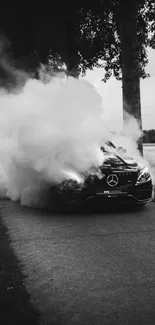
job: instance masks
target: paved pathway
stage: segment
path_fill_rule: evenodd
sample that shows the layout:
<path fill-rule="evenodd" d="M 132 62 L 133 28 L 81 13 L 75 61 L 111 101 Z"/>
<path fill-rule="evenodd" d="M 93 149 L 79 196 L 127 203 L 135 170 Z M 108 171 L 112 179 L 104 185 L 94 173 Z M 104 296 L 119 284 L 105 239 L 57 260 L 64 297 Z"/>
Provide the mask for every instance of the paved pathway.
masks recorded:
<path fill-rule="evenodd" d="M 26 286 L 31 295 L 33 304 L 40 312 L 42 324 L 49 325 L 57 324 L 62 325 L 82 324 L 87 325 L 132 325 L 137 324 L 142 325 L 146 324 L 155 325 L 155 203 L 150 204 L 142 210 L 137 212 L 81 215 L 66 214 L 62 215 L 24 208 L 10 201 L 0 201 L 0 208 L 3 222 L 8 228 L 14 250 L 23 265 L 23 271 L 27 278 Z"/>

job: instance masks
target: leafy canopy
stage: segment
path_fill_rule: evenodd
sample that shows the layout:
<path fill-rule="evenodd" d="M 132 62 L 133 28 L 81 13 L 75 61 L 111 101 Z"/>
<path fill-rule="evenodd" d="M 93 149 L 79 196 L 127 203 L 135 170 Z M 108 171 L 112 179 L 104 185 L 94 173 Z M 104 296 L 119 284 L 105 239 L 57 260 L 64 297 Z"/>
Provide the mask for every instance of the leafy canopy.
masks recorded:
<path fill-rule="evenodd" d="M 50 8 L 49 3 L 45 1 L 42 4 L 38 2 L 36 6 L 29 3 L 29 1 L 23 2 L 15 0 L 12 4 L 10 8 L 4 3 L 1 13 L 0 32 L 10 40 L 11 44 L 8 48 L 15 60 L 19 60 L 27 69 L 36 69 L 40 63 L 47 63 L 50 57 L 50 62 L 55 66 L 57 61 L 61 62 L 66 64 L 68 70 L 71 71 L 75 68 L 79 72 L 85 73 L 87 69 L 91 69 L 94 67 L 104 67 L 105 71 L 104 82 L 113 74 L 119 80 L 121 77 L 120 52 L 120 37 L 119 33 L 120 23 L 120 8 L 123 0 L 97 0 L 93 1 L 83 0 L 68 0 L 54 3 L 53 9 Z M 137 3 L 137 34 L 139 49 L 139 69 L 141 77 L 146 77 L 145 71 L 145 67 L 148 61 L 147 50 L 148 46 L 155 48 L 155 0 L 135 0 Z"/>

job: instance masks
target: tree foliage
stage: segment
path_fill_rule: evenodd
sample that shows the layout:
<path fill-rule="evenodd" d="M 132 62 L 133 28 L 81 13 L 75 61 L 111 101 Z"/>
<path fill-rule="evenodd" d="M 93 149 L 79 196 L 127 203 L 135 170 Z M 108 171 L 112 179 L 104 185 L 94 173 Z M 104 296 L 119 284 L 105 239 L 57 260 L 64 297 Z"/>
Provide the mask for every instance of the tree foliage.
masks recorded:
<path fill-rule="evenodd" d="M 155 143 L 155 130 L 153 129 L 149 130 L 144 130 L 143 133 L 143 142 L 146 143 Z"/>
<path fill-rule="evenodd" d="M 111 0 L 107 1 L 102 0 L 100 1 L 95 1 L 96 8 L 97 6 L 99 11 L 95 11 L 92 7 L 89 12 L 91 23 L 91 27 L 95 36 L 93 40 L 93 45 L 91 45 L 95 47 L 95 52 L 97 55 L 93 57 L 93 66 L 98 65 L 98 58 L 102 61 L 99 65 L 105 68 L 105 76 L 103 80 L 105 81 L 110 78 L 111 75 L 115 76 L 117 80 L 121 79 L 121 54 L 120 31 L 121 16 L 120 11 L 123 0 Z M 149 46 L 155 49 L 155 0 L 134 0 L 137 4 L 137 37 L 139 49 L 139 71 L 140 77 L 144 78 L 147 76 L 145 72 L 145 67 L 148 62 L 147 50 Z M 85 61 L 83 62 L 82 66 L 84 73 L 86 69 Z M 90 69 L 89 55 L 88 57 L 88 66 Z M 103 48 L 101 48 L 101 42 Z"/>
<path fill-rule="evenodd" d="M 87 69 L 91 69 L 94 67 L 105 67 L 105 73 L 104 82 L 113 74 L 119 80 L 121 77 L 120 35 L 120 7 L 123 0 L 97 0 L 93 1 L 83 0 L 70 0 L 55 2 L 52 10 L 47 1 L 37 3 L 23 2 L 15 0 L 9 7 L 9 11 L 7 2 L 3 4 L 1 11 L 0 30 L 11 42 L 9 49 L 16 61 L 21 62 L 21 65 L 28 69 L 36 69 L 40 63 L 47 63 L 50 55 L 54 63 L 57 59 L 66 65 L 69 72 L 75 71 L 76 73 L 80 72 L 85 73 Z M 135 0 L 138 6 L 137 25 L 137 33 L 139 48 L 139 71 L 142 78 L 146 77 L 145 68 L 148 60 L 147 55 L 147 46 L 155 47 L 155 0 Z"/>

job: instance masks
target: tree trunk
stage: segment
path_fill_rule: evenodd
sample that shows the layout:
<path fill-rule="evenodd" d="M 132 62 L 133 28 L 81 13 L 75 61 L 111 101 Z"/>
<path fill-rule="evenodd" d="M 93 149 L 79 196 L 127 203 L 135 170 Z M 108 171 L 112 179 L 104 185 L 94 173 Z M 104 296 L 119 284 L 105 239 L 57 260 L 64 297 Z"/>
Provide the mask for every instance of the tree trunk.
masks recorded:
<path fill-rule="evenodd" d="M 69 5 L 68 14 L 66 18 L 66 24 L 65 22 L 66 28 L 66 60 L 65 60 L 67 68 L 67 72 L 68 76 L 72 76 L 76 78 L 78 78 L 79 74 L 79 58 L 77 40 L 78 36 L 77 35 L 76 18 L 76 9 L 73 2 L 71 8 Z M 72 12 L 72 14 L 69 13 Z"/>
<path fill-rule="evenodd" d="M 68 76 L 73 76 L 71 77 L 78 78 L 79 76 L 79 68 L 78 57 L 72 53 L 71 54 L 71 50 L 68 54 L 68 62 L 66 63 L 67 67 L 67 72 Z"/>
<path fill-rule="evenodd" d="M 140 129 L 142 130 L 141 106 L 140 97 L 140 88 L 139 65 L 139 47 L 137 39 L 137 7 L 138 5 L 136 0 L 121 0 L 120 17 L 120 30 L 121 52 L 121 60 L 122 78 L 123 100 L 123 118 L 125 123 L 129 113 L 137 119 Z M 143 155 L 142 139 L 138 139 L 138 148 Z"/>

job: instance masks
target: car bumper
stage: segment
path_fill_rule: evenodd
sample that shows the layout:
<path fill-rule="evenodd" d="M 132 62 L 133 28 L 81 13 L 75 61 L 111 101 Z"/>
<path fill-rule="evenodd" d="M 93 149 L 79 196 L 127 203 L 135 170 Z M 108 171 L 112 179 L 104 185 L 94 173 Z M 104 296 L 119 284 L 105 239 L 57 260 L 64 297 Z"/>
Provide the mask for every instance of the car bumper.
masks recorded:
<path fill-rule="evenodd" d="M 98 192 L 94 195 L 93 195 L 86 197 L 85 198 L 85 202 L 96 201 L 97 201 L 104 204 L 105 203 L 109 203 L 114 202 L 121 205 L 124 204 L 132 204 L 143 205 L 147 203 L 151 202 L 152 198 L 152 186 L 151 188 L 144 190 L 135 190 L 131 192 L 113 193 L 112 192 L 108 194 L 107 192 L 107 194 L 100 192 L 101 193 Z"/>
<path fill-rule="evenodd" d="M 97 203 L 97 202 L 101 204 L 101 203 L 106 204 L 113 202 L 114 204 L 114 202 L 121 205 L 126 204 L 133 204 L 142 205 L 151 202 L 152 198 L 150 197 L 143 199 L 136 199 L 138 198 L 131 194 L 123 195 L 116 195 L 118 196 L 111 195 L 107 196 L 103 195 L 97 195 L 99 194 L 91 196 L 85 198 L 84 202 L 86 203 L 93 202 L 93 201 Z"/>
<path fill-rule="evenodd" d="M 112 201 L 121 204 L 127 203 L 131 203 L 139 205 L 142 205 L 148 203 L 152 200 L 152 182 L 148 182 L 137 186 L 131 187 L 122 188 L 113 190 L 109 190 L 100 188 L 101 189 L 95 189 L 92 191 L 81 193 L 80 192 L 74 193 L 74 196 L 71 201 L 77 203 L 75 202 L 80 202 L 80 201 L 84 203 L 96 202 L 96 204 L 100 203 L 102 204 L 107 203 Z"/>
<path fill-rule="evenodd" d="M 55 197 L 55 203 L 57 202 L 58 204 L 62 206 L 73 205 L 87 205 L 92 204 L 97 206 L 98 205 L 103 205 L 108 204 L 112 202 L 114 203 L 114 202 L 118 205 L 130 204 L 143 205 L 150 202 L 152 198 L 152 185 L 151 181 L 137 186 L 127 187 L 123 187 L 117 188 L 114 190 L 108 190 L 101 187 L 97 189 L 96 187 L 89 188 L 89 187 L 84 190 L 74 190 L 64 193 L 62 193 Z"/>

